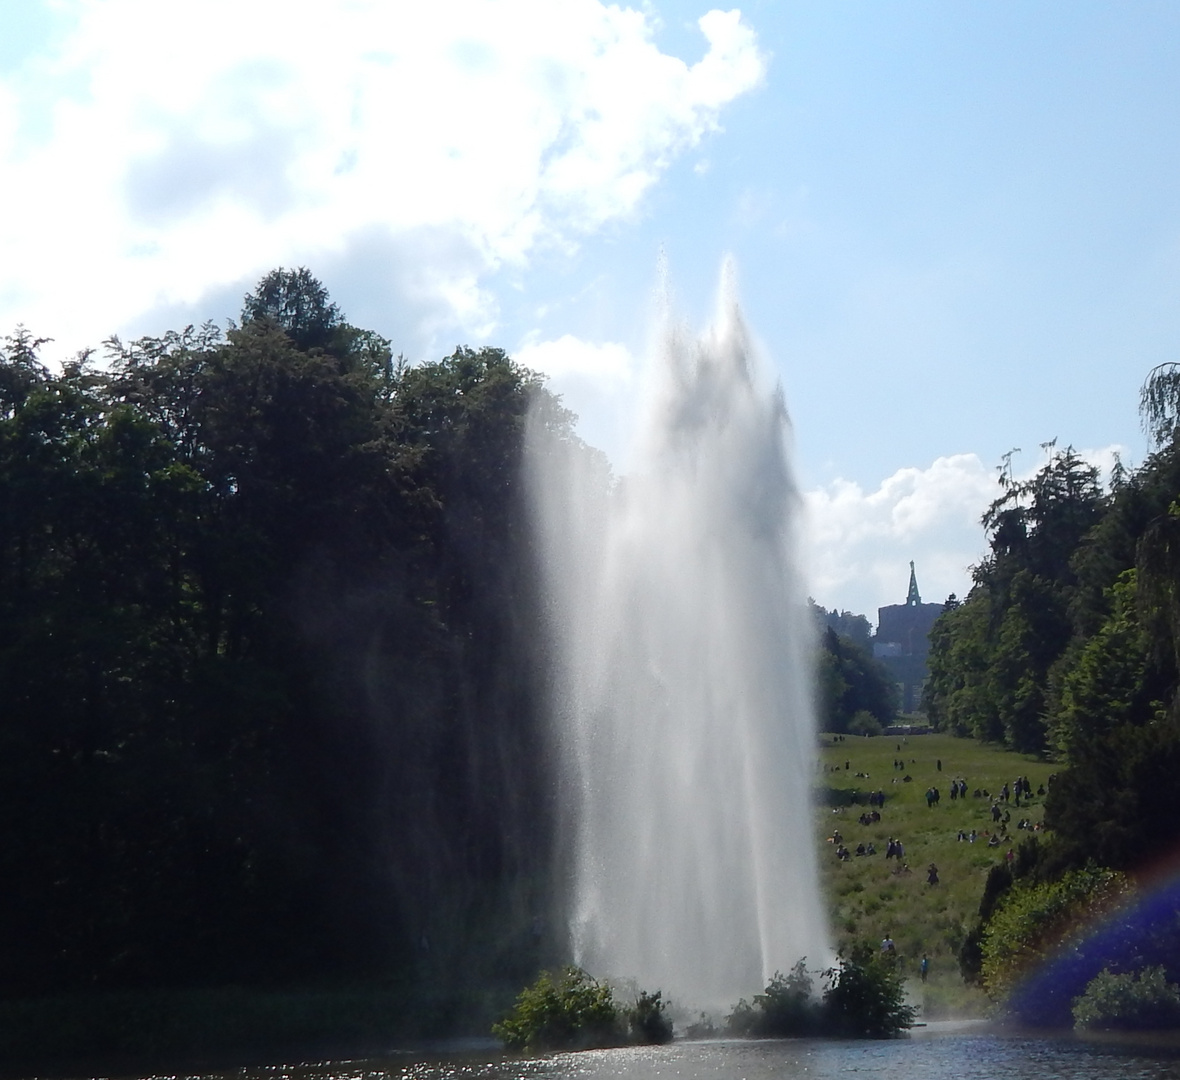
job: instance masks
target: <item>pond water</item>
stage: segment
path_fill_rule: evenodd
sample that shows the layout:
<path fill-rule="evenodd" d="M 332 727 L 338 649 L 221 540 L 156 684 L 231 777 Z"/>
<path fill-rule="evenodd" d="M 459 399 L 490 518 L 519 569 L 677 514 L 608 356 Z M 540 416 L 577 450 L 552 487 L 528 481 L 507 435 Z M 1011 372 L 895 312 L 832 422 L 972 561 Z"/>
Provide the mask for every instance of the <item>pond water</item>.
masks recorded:
<path fill-rule="evenodd" d="M 217 1080 L 410 1080 L 780 1080 L 786 1078 L 829 1080 L 860 1074 L 879 1080 L 915 1080 L 927 1077 L 943 1080 L 1128 1080 L 1180 1080 L 1180 1051 L 1088 1042 L 1065 1037 L 1059 1039 L 988 1033 L 976 1028 L 933 1025 L 901 1040 L 860 1042 L 794 1040 L 687 1042 L 652 1048 L 628 1048 L 529 1058 L 505 1058 L 496 1053 L 454 1055 L 427 1060 L 409 1055 L 370 1060 L 254 1069 L 216 1074 Z"/>

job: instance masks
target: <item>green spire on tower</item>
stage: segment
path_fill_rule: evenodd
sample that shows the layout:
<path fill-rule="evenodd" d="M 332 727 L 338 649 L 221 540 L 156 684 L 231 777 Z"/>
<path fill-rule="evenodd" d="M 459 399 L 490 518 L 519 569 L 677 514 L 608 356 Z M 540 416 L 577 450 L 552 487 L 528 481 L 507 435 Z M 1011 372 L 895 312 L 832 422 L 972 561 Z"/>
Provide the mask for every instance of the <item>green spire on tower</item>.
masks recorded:
<path fill-rule="evenodd" d="M 907 606 L 917 606 L 921 604 L 921 600 L 916 579 L 915 564 L 911 559 L 910 564 L 910 578 L 907 598 L 906 602 Z"/>

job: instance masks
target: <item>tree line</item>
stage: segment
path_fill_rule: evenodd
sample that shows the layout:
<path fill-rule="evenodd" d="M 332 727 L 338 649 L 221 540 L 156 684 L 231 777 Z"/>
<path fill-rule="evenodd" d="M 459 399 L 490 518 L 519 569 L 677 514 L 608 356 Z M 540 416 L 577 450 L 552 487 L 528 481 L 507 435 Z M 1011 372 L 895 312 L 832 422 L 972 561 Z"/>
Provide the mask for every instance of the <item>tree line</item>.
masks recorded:
<path fill-rule="evenodd" d="M 1135 875 L 1180 841 L 1180 820 L 1174 796 L 1180 753 L 1180 367 L 1167 363 L 1151 372 L 1143 387 L 1139 411 L 1155 448 L 1141 466 L 1131 470 L 1116 461 L 1107 487 L 1100 484 L 1097 471 L 1073 450 L 1046 443 L 1046 463 L 1027 481 L 1013 478 L 1010 455 L 1000 470 L 1000 492 L 982 519 L 989 545 L 966 599 L 950 598 L 932 632 L 924 708 L 936 729 L 1003 744 L 1016 751 L 1046 755 L 1061 764 L 1046 801 L 1047 842 L 1027 841 L 1013 865 L 994 869 L 981 908 L 981 923 L 964 948 L 965 969 L 970 976 L 1004 969 L 995 957 L 1020 952 L 999 927 L 1026 926 L 1025 956 L 1045 947 L 1090 903 L 1078 882 L 1108 881 L 1107 871 Z M 1157 936 L 1153 955 L 1168 954 L 1169 978 L 1180 982 L 1180 951 Z M 1108 961 L 1113 972 L 1147 963 L 1142 944 Z M 1061 992 L 1054 1023 L 1068 1017 L 1069 996 Z M 1013 911 L 1037 912 L 1020 923 Z M 993 978 L 997 985 L 1012 977 L 1010 970 Z"/>
<path fill-rule="evenodd" d="M 552 802 L 540 705 L 544 684 L 530 619 L 535 576 L 519 477 L 526 411 L 545 388 L 498 349 L 459 349 L 439 362 L 408 366 L 379 335 L 351 326 L 310 272 L 274 270 L 246 297 L 239 322 L 106 345 L 104 362 L 84 353 L 52 372 L 38 358 L 46 342 L 19 328 L 0 351 L 0 808 L 6 841 L 0 851 L 0 997 L 165 986 L 375 979 L 501 979 L 517 987 L 557 946 L 549 915 Z M 560 437 L 572 439 L 572 416 L 550 397 L 541 414 Z"/>

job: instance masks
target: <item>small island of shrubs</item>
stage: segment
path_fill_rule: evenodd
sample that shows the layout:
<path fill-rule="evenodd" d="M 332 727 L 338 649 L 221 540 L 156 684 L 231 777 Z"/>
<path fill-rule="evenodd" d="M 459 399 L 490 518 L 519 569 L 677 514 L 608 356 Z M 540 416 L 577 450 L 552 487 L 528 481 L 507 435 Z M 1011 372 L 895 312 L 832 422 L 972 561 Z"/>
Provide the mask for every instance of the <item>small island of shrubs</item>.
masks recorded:
<path fill-rule="evenodd" d="M 813 973 L 801 959 L 787 976 L 776 972 L 762 993 L 754 996 L 753 1001 L 739 1000 L 720 1031 L 710 1032 L 741 1038 L 825 1037 L 852 1038 L 889 1038 L 898 1036 L 915 1022 L 915 1010 L 905 1003 L 903 979 L 888 959 L 877 956 L 871 946 L 859 945 L 830 969 Z M 568 967 L 556 975 L 545 972 L 520 994 L 511 1013 L 493 1027 L 493 1033 L 509 1051 L 528 1052 L 661 1044 L 671 1040 L 674 1028 L 661 992 L 637 991 L 631 1006 L 619 1006 L 610 986 L 576 967 Z M 821 995 L 816 993 L 816 974 L 827 984 Z"/>
<path fill-rule="evenodd" d="M 619 1008 L 610 985 L 594 979 L 582 969 L 570 966 L 556 976 L 544 971 L 534 983 L 521 992 L 512 1012 L 493 1027 L 492 1032 L 511 1051 L 576 1050 L 635 1044 L 662 1044 L 672 1039 L 673 1025 L 666 1015 L 661 993 L 639 992 L 630 1007 Z"/>

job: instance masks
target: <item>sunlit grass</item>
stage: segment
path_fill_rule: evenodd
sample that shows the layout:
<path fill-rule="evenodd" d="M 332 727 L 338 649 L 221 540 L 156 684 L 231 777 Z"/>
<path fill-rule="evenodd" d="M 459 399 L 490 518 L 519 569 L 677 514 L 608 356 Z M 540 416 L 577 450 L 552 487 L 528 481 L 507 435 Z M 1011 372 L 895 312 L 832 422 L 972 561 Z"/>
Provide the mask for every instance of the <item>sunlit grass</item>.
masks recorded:
<path fill-rule="evenodd" d="M 912 989 L 929 1016 L 965 1011 L 978 1013 L 984 1006 L 982 996 L 962 985 L 957 962 L 958 947 L 974 921 L 988 869 L 1033 832 L 1016 829 L 1020 819 L 1042 822 L 1044 797 L 1003 804 L 1011 816 L 1004 841 L 996 848 L 986 846 L 996 828 L 990 814 L 992 798 L 973 797 L 974 790 L 987 790 L 994 798 L 1019 775 L 1028 777 L 1034 790 L 1047 783 L 1056 766 L 974 741 L 939 734 L 907 737 L 823 737 L 819 765 L 816 820 L 820 847 L 821 880 L 828 900 L 832 933 L 838 947 L 845 949 L 855 940 L 879 940 L 892 935 L 902 970 L 915 981 Z M 848 803 L 855 791 L 864 796 L 875 790 L 884 791 L 886 798 L 880 822 L 862 827 L 858 816 L 871 809 L 864 800 L 858 805 Z M 839 861 L 828 839 L 837 828 L 851 853 L 861 843 L 874 843 L 878 854 Z M 905 846 L 906 873 L 884 854 L 889 837 L 899 838 Z M 950 781 L 959 776 L 968 783 L 966 799 L 950 800 Z M 926 986 L 917 982 L 922 954 L 929 956 L 930 970 Z M 929 809 L 924 793 L 933 785 L 941 789 L 938 806 Z M 927 868 L 932 861 L 938 867 L 939 885 L 927 884 Z M 956 839 L 959 831 L 977 831 L 975 844 Z M 895 770 L 894 759 L 904 760 L 905 770 Z"/>

